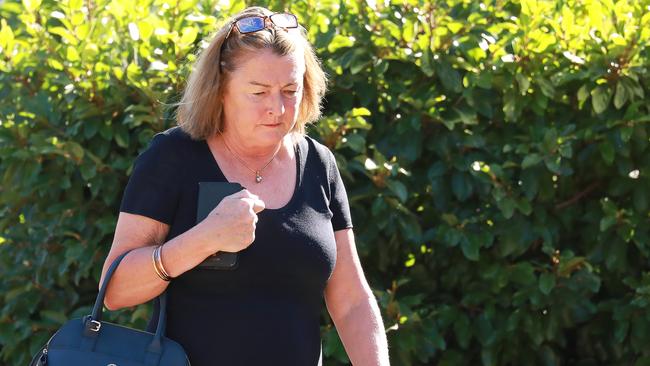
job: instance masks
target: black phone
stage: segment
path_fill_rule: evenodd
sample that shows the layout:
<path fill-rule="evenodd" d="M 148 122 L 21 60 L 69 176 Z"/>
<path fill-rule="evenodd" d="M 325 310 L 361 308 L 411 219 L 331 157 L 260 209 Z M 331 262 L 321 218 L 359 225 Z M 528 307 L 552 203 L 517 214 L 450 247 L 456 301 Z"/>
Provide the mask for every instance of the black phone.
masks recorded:
<path fill-rule="evenodd" d="M 221 201 L 225 197 L 231 195 L 244 189 L 244 187 L 237 183 L 223 182 L 199 182 L 199 186 L 196 222 L 197 224 L 203 220 Z M 227 252 L 219 252 L 210 256 L 198 265 L 197 268 L 213 270 L 233 270 L 237 268 L 238 262 L 238 257 L 237 253 Z"/>

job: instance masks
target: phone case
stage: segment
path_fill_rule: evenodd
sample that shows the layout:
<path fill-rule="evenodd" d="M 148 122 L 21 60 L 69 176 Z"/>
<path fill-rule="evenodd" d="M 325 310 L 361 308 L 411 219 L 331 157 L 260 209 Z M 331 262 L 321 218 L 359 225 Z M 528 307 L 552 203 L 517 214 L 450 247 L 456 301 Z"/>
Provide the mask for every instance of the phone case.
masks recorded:
<path fill-rule="evenodd" d="M 225 197 L 244 189 L 240 184 L 227 182 L 199 182 L 199 187 L 197 211 L 196 222 L 197 224 L 203 220 L 221 201 Z M 237 268 L 238 262 L 237 253 L 225 252 L 219 252 L 207 258 L 196 267 L 203 269 L 216 270 L 233 270 Z"/>

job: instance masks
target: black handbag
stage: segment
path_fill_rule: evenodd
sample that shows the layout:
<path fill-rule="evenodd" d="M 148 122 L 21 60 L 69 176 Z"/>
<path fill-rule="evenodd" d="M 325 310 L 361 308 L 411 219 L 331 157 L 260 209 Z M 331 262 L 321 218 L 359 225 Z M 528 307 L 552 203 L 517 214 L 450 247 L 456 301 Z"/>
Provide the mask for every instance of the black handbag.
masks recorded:
<path fill-rule="evenodd" d="M 163 336 L 165 332 L 166 318 L 166 296 L 164 291 L 158 298 L 160 308 L 157 328 L 155 334 L 101 321 L 104 299 L 107 286 L 115 270 L 128 251 L 115 259 L 106 273 L 105 280 L 100 289 L 91 315 L 68 321 L 54 334 L 43 348 L 32 359 L 30 366 L 70 366 L 74 365 L 93 366 L 105 366 L 109 365 L 122 366 L 189 366 L 190 363 L 185 352 L 180 344 Z"/>

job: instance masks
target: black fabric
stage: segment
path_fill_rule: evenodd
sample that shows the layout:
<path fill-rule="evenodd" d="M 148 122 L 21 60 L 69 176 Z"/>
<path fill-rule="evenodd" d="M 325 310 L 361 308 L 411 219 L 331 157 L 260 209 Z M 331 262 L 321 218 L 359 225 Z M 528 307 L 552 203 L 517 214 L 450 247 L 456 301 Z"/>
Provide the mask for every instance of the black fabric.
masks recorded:
<path fill-rule="evenodd" d="M 172 280 L 168 288 L 168 313 L 167 336 L 181 344 L 185 349 L 193 366 L 236 365 L 318 365 L 321 347 L 319 319 L 323 304 L 323 291 L 335 265 L 336 257 L 335 231 L 352 227 L 347 196 L 333 155 L 327 148 L 309 137 L 302 137 L 295 146 L 297 169 L 295 191 L 288 204 L 278 209 L 266 209 L 259 213 L 255 241 L 239 254 L 239 267 L 233 271 L 216 271 L 195 268 Z M 226 181 L 204 140 L 194 141 L 177 126 L 154 136 L 149 147 L 137 159 L 122 200 L 120 211 L 147 216 L 170 225 L 169 240 L 183 233 L 195 225 L 199 181 Z M 148 329 L 156 327 L 153 320 Z"/>

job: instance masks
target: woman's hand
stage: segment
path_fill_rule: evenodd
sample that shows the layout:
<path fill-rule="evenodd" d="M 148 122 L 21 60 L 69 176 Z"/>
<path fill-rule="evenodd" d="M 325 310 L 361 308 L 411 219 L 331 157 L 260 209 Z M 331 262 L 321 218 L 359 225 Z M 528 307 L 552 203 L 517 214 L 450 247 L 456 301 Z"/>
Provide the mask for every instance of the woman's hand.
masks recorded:
<path fill-rule="evenodd" d="M 208 249 L 213 253 L 220 251 L 231 252 L 237 252 L 246 248 L 254 241 L 256 224 L 258 220 L 257 213 L 261 212 L 265 207 L 264 202 L 257 196 L 244 189 L 223 199 L 196 228 L 201 232 L 201 236 Z"/>

